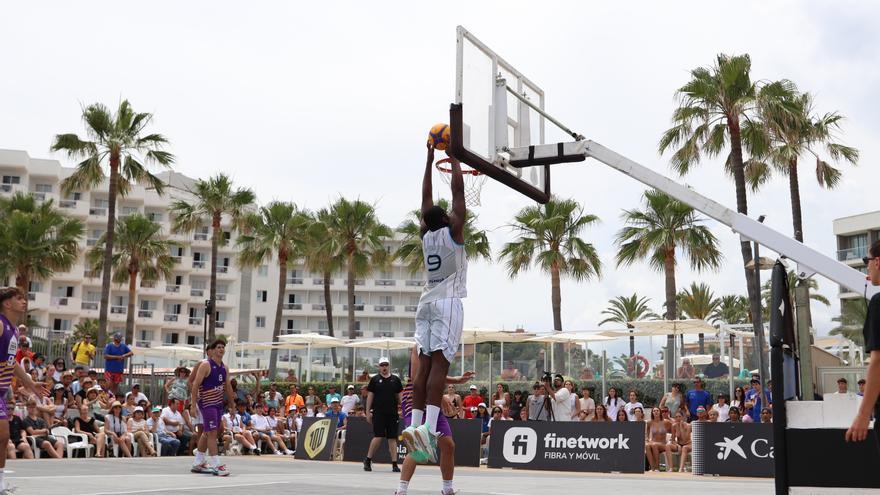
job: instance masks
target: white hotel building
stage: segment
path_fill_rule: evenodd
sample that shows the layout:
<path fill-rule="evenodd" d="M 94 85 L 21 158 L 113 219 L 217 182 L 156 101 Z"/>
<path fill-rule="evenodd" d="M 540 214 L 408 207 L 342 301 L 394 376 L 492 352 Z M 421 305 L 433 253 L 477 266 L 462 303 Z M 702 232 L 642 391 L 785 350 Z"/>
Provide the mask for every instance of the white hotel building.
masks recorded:
<path fill-rule="evenodd" d="M 157 195 L 155 191 L 136 185 L 126 197 L 118 199 L 116 212 L 119 218 L 135 213 L 143 214 L 160 224 L 167 236 L 180 244 L 173 251 L 176 263 L 172 279 L 139 284 L 136 303 L 135 338 L 137 346 L 157 346 L 165 344 L 201 345 L 202 341 L 205 301 L 208 297 L 211 258 L 210 229 L 208 222 L 195 234 L 183 235 L 170 234 L 169 204 L 174 200 L 190 198 L 187 189 L 195 180 L 176 172 L 163 172 L 158 175 L 169 185 L 164 196 Z M 53 160 L 31 158 L 25 151 L 0 150 L 0 196 L 7 197 L 19 191 L 31 193 L 40 200 L 52 200 L 61 211 L 84 222 L 86 227 L 78 262 L 69 271 L 55 274 L 50 280 L 33 280 L 29 293 L 31 317 L 50 329 L 68 331 L 83 318 L 98 318 L 101 281 L 84 263 L 84 254 L 105 231 L 107 218 L 107 183 L 92 191 L 78 191 L 62 197 L 59 184 L 74 171 Z M 270 342 L 277 299 L 278 266 L 271 263 L 254 269 L 240 270 L 237 264 L 235 235 L 226 233 L 228 242 L 218 250 L 217 333 L 233 337 L 237 342 Z M 401 264 L 397 263 L 386 272 L 374 274 L 374 278 L 356 280 L 356 322 L 359 337 L 413 336 L 415 311 L 422 285 L 421 276 L 408 274 Z M 282 333 L 327 332 L 322 275 L 308 272 L 300 262 L 288 272 L 282 312 Z M 336 273 L 330 285 L 336 336 L 347 337 L 346 281 L 344 273 Z M 124 332 L 127 307 L 127 285 L 114 285 L 111 293 L 110 328 Z M 400 244 L 400 237 L 387 242 L 386 249 L 393 250 Z"/>

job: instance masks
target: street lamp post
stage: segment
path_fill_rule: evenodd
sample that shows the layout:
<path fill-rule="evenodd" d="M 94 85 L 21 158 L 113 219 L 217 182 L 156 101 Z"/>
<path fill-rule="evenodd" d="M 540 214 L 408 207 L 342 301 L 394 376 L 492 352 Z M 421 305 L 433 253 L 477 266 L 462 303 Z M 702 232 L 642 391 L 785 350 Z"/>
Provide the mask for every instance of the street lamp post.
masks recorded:
<path fill-rule="evenodd" d="M 766 406 L 766 383 L 769 373 L 765 353 L 765 339 L 762 318 L 761 295 L 761 285 L 760 280 L 761 260 L 759 254 L 759 242 L 753 242 L 753 258 L 754 268 L 756 303 L 752 304 L 753 322 L 754 331 L 756 342 L 756 350 L 758 354 L 758 359 L 761 387 L 761 395 L 762 407 Z M 758 216 L 758 222 L 763 223 L 765 215 Z"/>
<path fill-rule="evenodd" d="M 207 335 L 207 326 L 208 318 L 212 311 L 212 301 L 208 298 L 205 302 L 203 320 L 203 352 L 206 357 Z"/>

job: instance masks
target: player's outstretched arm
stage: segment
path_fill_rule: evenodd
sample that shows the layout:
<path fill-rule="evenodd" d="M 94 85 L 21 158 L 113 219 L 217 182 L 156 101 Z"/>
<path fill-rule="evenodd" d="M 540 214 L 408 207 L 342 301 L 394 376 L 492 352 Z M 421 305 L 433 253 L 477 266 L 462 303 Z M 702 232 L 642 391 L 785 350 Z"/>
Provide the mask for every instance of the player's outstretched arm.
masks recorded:
<path fill-rule="evenodd" d="M 450 217 L 450 225 L 452 236 L 454 241 L 460 244 L 464 244 L 464 227 L 466 216 L 466 207 L 464 189 L 464 183 L 460 163 L 456 158 L 451 158 L 451 165 L 452 170 L 451 179 L 452 205 L 452 211 Z"/>
<path fill-rule="evenodd" d="M 459 376 L 447 376 L 445 382 L 447 384 L 461 384 L 465 383 L 476 376 L 474 371 L 466 371 L 463 375 Z"/>
<path fill-rule="evenodd" d="M 420 224 L 420 232 L 423 236 L 428 230 L 428 228 L 424 221 L 424 218 L 428 210 L 434 206 L 432 191 L 432 169 L 434 157 L 434 149 L 430 141 L 427 144 L 427 160 L 423 179 L 422 188 L 421 219 Z"/>

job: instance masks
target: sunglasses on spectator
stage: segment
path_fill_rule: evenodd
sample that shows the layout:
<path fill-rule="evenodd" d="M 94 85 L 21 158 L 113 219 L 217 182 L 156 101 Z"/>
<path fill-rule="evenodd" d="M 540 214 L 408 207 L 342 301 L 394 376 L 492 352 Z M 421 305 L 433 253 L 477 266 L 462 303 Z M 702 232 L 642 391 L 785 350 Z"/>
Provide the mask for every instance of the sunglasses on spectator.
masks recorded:
<path fill-rule="evenodd" d="M 862 257 L 862 262 L 866 265 L 868 265 L 870 261 L 871 261 L 877 258 L 875 257 Z"/>
<path fill-rule="evenodd" d="M 388 363 L 382 363 L 378 366 L 383 367 L 389 366 L 388 365 Z"/>

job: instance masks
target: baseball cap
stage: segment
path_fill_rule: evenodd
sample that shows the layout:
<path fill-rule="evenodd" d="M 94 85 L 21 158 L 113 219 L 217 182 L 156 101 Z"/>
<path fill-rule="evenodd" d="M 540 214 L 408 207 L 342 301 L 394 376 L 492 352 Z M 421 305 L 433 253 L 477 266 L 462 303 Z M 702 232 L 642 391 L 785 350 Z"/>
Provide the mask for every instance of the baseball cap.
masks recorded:
<path fill-rule="evenodd" d="M 378 362 L 380 365 L 383 364 L 390 364 L 390 362 L 388 358 L 383 356 L 382 358 L 381 356 Z"/>
<path fill-rule="evenodd" d="M 330 401 L 331 404 L 335 402 L 336 403 L 340 402 L 339 398 L 335 397 L 333 397 Z"/>
<path fill-rule="evenodd" d="M 701 406 L 700 405 L 697 409 L 697 412 L 706 412 L 706 411 L 705 407 Z"/>
<path fill-rule="evenodd" d="M 293 404 L 289 407 L 289 411 L 295 411 L 297 410 L 297 406 L 294 404 Z"/>
<path fill-rule="evenodd" d="M 478 390 L 477 386 L 475 385 L 470 385 L 469 390 Z"/>
<path fill-rule="evenodd" d="M 57 383 L 59 384 L 55 384 L 52 389 L 53 391 L 60 390 L 65 388 L 63 384 Z"/>
<path fill-rule="evenodd" d="M 162 409 L 160 407 L 156 406 L 154 406 L 151 411 L 154 412 L 161 412 Z"/>
<path fill-rule="evenodd" d="M 144 408 L 140 406 L 136 406 L 133 411 L 134 412 L 139 412 L 137 411 L 144 412 Z"/>
<path fill-rule="evenodd" d="M 348 389 L 352 390 L 355 389 L 354 385 L 348 385 L 347 388 Z"/>
<path fill-rule="evenodd" d="M 121 340 L 122 338 L 122 334 L 119 332 L 115 332 L 113 335 L 113 339 L 116 340 Z"/>
<path fill-rule="evenodd" d="M 99 386 L 94 386 L 90 388 L 89 387 L 88 392 L 100 392 L 104 390 Z"/>
<path fill-rule="evenodd" d="M 477 407 L 481 407 L 485 408 L 487 407 L 485 403 L 481 402 L 482 403 L 479 403 Z"/>

